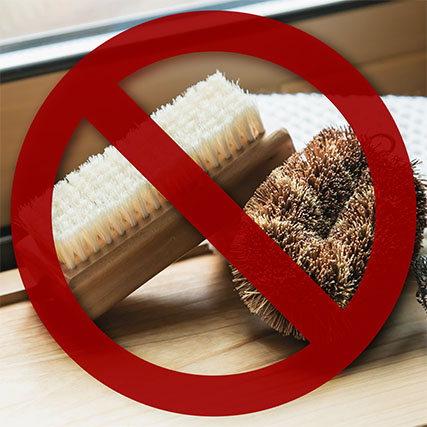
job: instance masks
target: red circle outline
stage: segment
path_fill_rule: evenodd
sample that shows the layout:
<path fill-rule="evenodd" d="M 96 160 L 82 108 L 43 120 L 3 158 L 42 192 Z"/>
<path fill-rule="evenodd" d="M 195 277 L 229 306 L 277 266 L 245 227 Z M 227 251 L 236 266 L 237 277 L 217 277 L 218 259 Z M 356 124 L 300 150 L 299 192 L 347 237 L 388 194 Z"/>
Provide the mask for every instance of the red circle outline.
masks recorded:
<path fill-rule="evenodd" d="M 39 111 L 29 130 L 19 157 L 13 185 L 12 202 L 12 225 L 14 245 L 21 276 L 34 308 L 53 337 L 69 356 L 84 369 L 104 384 L 130 398 L 161 409 L 195 415 L 233 415 L 257 411 L 285 403 L 305 394 L 329 380 L 355 359 L 377 333 L 390 313 L 402 288 L 410 264 L 415 234 L 415 194 L 410 163 L 401 137 L 388 111 L 374 90 L 352 66 L 333 50 L 314 38 L 292 27 L 266 18 L 229 12 L 197 12 L 170 16 L 145 23 L 120 34 L 93 51 L 75 66 L 52 91 Z M 50 205 L 55 174 L 67 142 L 81 118 L 82 104 L 90 111 L 94 97 L 99 97 L 96 106 L 103 100 L 102 90 L 105 85 L 113 86 L 137 69 L 169 57 L 189 53 L 207 51 L 233 52 L 258 57 L 282 66 L 299 75 L 312 84 L 329 98 L 346 118 L 360 140 L 371 170 L 376 199 L 376 227 L 372 254 L 362 282 L 345 312 L 345 334 L 331 333 L 332 339 L 309 346 L 289 358 L 268 367 L 242 374 L 218 376 L 189 375 L 156 366 L 129 353 L 104 335 L 86 315 L 74 298 L 63 276 L 56 257 L 52 238 Z M 37 197 L 44 198 L 39 210 L 30 212 L 31 222 L 24 221 L 26 207 Z M 395 142 L 391 151 L 371 142 L 380 134 Z M 283 43 L 283 49 L 274 48 Z"/>

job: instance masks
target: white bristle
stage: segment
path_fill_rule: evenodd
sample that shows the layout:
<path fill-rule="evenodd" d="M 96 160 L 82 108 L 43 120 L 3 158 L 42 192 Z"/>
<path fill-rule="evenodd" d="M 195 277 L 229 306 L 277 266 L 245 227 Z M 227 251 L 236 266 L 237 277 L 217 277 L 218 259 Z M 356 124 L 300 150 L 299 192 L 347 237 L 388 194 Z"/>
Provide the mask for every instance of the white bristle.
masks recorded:
<path fill-rule="evenodd" d="M 112 146 L 108 146 L 103 153 L 91 157 L 76 171 L 70 173 L 54 187 L 52 207 L 52 220 L 54 239 L 59 260 L 69 268 L 74 268 L 79 262 L 87 260 L 90 254 L 98 251 L 103 245 L 111 243 L 115 236 L 123 234 L 127 229 L 136 225 L 138 221 L 149 216 L 151 212 L 162 207 L 164 199 L 156 189 Z M 245 145 L 264 132 L 258 109 L 253 99 L 236 84 L 228 81 L 219 71 L 188 89 L 170 104 L 161 107 L 151 115 L 152 119 L 206 171 L 218 167 L 224 159 L 228 159 Z"/>

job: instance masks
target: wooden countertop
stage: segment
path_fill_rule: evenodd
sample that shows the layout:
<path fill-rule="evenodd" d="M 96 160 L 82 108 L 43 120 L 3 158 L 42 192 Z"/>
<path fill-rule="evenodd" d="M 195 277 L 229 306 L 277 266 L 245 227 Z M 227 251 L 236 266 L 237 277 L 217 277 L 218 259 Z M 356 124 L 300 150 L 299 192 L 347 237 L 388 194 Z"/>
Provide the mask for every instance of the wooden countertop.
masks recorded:
<path fill-rule="evenodd" d="M 414 426 L 427 423 L 427 362 L 426 315 L 414 298 L 416 285 L 411 272 L 399 301 L 381 332 L 360 357 L 337 377 L 313 392 L 291 403 L 259 413 L 227 418 L 201 418 L 170 413 L 154 409 L 130 400 L 100 384 L 81 369 L 63 352 L 41 324 L 29 301 L 12 302 L 0 307 L 0 404 L 2 425 L 31 425 L 176 426 L 267 426 L 337 425 Z M 96 324 L 118 343 L 135 354 L 159 365 L 190 373 L 221 374 L 247 371 L 273 363 L 302 348 L 302 343 L 279 335 L 250 313 L 232 289 L 228 271 L 219 256 L 210 254 L 184 260 L 171 266 L 99 319 Z M 0 274 L 0 289 L 21 286 L 17 270 Z"/>

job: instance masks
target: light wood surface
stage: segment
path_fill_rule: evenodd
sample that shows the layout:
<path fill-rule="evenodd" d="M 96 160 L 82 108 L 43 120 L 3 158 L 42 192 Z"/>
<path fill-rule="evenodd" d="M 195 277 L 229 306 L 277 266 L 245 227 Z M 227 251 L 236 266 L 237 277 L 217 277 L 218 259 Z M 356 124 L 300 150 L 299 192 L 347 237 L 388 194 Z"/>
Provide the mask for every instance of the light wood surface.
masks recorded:
<path fill-rule="evenodd" d="M 381 332 L 360 357 L 337 377 L 317 390 L 291 403 L 259 413 L 227 418 L 204 418 L 179 415 L 157 410 L 129 400 L 99 383 L 79 368 L 59 347 L 44 328 L 28 300 L 0 307 L 0 404 L 2 425 L 87 426 L 272 426 L 336 425 L 349 426 L 417 426 L 427 423 L 427 381 L 426 320 L 424 312 L 415 299 L 415 282 L 411 273 L 398 304 Z M 185 260 L 172 265 L 96 321 L 97 325 L 119 344 L 135 354 L 159 365 L 190 373 L 217 374 L 243 372 L 273 363 L 299 350 L 304 344 L 276 333 L 248 311 L 232 288 L 227 267 L 219 256 L 211 254 Z M 7 281 L 19 281 L 19 277 L 15 271 L 7 276 Z M 6 281 L 1 273 L 1 288 Z"/>
<path fill-rule="evenodd" d="M 28 297 L 19 276 L 19 273 L 17 269 L 12 269 L 1 273 L 0 296 L 0 307 L 9 304 L 17 302 L 28 299 Z"/>

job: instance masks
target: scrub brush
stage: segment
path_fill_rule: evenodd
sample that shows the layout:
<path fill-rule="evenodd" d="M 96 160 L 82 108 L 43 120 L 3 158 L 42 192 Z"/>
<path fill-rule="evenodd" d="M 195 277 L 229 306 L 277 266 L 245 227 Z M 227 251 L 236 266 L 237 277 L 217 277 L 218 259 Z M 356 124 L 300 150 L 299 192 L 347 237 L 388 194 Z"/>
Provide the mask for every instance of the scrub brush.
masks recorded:
<path fill-rule="evenodd" d="M 91 318 L 96 318 L 166 267 L 203 241 L 204 237 L 175 209 L 162 196 L 113 146 L 108 146 L 103 153 L 94 156 L 54 186 L 52 206 L 52 225 L 55 247 L 65 277 L 78 301 Z M 242 206 L 265 177 L 295 151 L 286 130 L 280 130 L 266 137 L 257 107 L 253 98 L 234 83 L 227 81 L 219 71 L 188 89 L 170 104 L 163 106 L 151 115 L 152 119 L 178 144 L 232 197 Z"/>
<path fill-rule="evenodd" d="M 258 188 L 245 206 L 246 213 L 342 308 L 346 306 L 354 294 L 363 276 L 372 248 L 375 224 L 375 202 L 373 186 L 367 162 L 359 142 L 351 130 L 329 128 L 322 131 L 312 140 L 302 152 L 293 154 L 283 165 L 274 170 Z M 291 335 L 298 339 L 305 339 L 298 330 L 235 268 L 231 267 L 236 290 L 251 312 L 257 314 L 274 329 L 285 335 Z M 413 257 L 417 255 L 421 246 L 423 230 L 426 226 L 426 201 L 425 188 L 421 180 L 414 177 L 417 203 L 417 229 Z"/>

